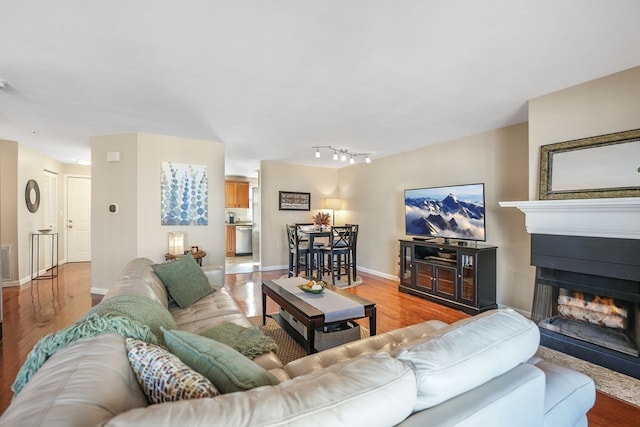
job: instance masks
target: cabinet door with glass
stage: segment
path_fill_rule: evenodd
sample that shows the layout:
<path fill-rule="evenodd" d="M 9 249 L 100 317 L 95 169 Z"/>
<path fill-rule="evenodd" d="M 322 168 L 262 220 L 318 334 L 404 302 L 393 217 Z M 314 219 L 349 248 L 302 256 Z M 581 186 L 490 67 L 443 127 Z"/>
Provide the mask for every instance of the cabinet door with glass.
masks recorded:
<path fill-rule="evenodd" d="M 459 299 L 456 290 L 457 279 L 456 281 L 457 269 L 453 267 L 434 265 L 433 268 L 434 272 L 433 289 L 435 294 L 451 299 Z"/>
<path fill-rule="evenodd" d="M 399 272 L 400 284 L 407 286 L 412 286 L 413 269 L 414 265 L 413 254 L 413 245 L 409 245 L 401 242 L 400 247 Z"/>
<path fill-rule="evenodd" d="M 461 302 L 475 306 L 477 304 L 476 273 L 476 268 L 477 262 L 475 253 L 468 253 L 460 250 L 459 269 L 460 272 L 459 277 L 459 282 L 460 292 L 458 298 Z"/>

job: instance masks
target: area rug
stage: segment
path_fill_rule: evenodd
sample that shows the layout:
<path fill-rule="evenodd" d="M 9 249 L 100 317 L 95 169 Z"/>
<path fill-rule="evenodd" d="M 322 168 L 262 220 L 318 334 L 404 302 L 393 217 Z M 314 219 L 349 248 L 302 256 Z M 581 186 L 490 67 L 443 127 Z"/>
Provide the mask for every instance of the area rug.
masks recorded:
<path fill-rule="evenodd" d="M 352 280 L 350 285 L 347 279 L 344 275 L 339 280 L 336 276 L 336 281 L 335 286 L 341 289 L 346 289 L 355 287 L 361 285 L 363 281 L 362 277 L 357 275 L 355 280 Z M 332 283 L 331 275 L 330 274 L 322 276 L 322 280 L 328 283 Z M 289 276 L 286 274 L 279 278 L 286 278 Z"/>
<path fill-rule="evenodd" d="M 640 406 L 640 380 L 625 375 L 576 358 L 554 350 L 541 346 L 535 356 L 543 359 L 584 373 L 594 379 L 598 391 L 634 405 Z M 265 335 L 270 336 L 278 346 L 277 354 L 284 364 L 302 357 L 306 356 L 306 351 L 278 325 L 276 321 L 267 316 L 266 326 L 262 326 L 262 316 L 248 318 L 252 325 L 260 328 Z M 361 327 L 361 338 L 369 337 L 369 330 Z"/>
<path fill-rule="evenodd" d="M 640 380 L 568 355 L 546 347 L 540 346 L 536 356 L 543 359 L 574 370 L 579 371 L 589 376 L 594 380 L 597 390 L 601 392 L 640 407 Z"/>

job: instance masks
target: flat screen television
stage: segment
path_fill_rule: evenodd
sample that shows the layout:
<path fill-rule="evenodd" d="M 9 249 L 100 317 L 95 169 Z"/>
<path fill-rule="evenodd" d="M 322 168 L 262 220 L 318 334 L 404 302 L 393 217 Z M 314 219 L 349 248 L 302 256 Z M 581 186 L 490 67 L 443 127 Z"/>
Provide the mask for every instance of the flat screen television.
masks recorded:
<path fill-rule="evenodd" d="M 405 215 L 405 222 L 406 234 L 417 239 L 444 238 L 446 243 L 453 239 L 458 240 L 485 241 L 485 219 L 484 186 L 483 182 L 475 184 L 444 186 L 426 188 L 408 189 L 404 191 Z"/>

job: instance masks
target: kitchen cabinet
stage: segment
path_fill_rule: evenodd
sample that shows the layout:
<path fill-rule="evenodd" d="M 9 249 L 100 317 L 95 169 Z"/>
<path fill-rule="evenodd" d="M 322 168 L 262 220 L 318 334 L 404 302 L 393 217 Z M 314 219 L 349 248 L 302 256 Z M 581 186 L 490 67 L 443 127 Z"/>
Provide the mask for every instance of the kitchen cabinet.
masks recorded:
<path fill-rule="evenodd" d="M 235 238 L 235 225 L 226 225 L 226 237 L 225 256 L 230 257 L 235 256 L 236 239 Z"/>
<path fill-rule="evenodd" d="M 225 208 L 249 208 L 249 182 L 245 181 L 237 181 L 225 180 Z"/>

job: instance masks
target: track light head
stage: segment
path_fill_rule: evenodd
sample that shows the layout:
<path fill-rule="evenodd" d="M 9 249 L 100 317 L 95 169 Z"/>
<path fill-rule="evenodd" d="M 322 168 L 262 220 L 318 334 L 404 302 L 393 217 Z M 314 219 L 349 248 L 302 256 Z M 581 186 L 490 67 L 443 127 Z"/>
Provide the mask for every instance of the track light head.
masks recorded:
<path fill-rule="evenodd" d="M 365 163 L 371 163 L 370 153 L 353 153 L 346 149 L 338 149 L 331 146 L 312 146 L 316 150 L 315 155 L 316 158 L 320 158 L 321 154 L 320 149 L 325 148 L 333 152 L 332 157 L 334 161 L 339 159 L 343 162 L 346 162 L 348 158 L 350 164 L 355 164 L 357 156 L 364 156 Z"/>

